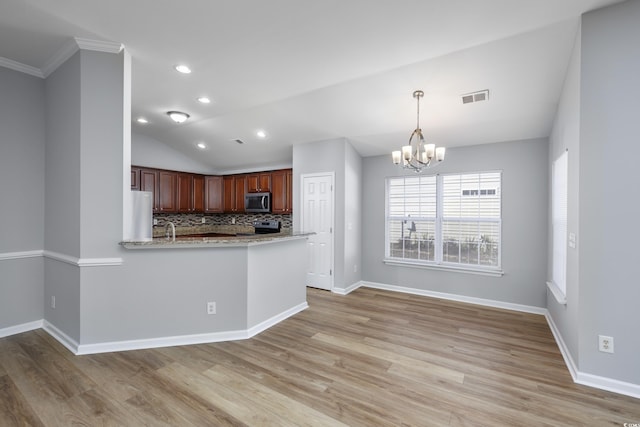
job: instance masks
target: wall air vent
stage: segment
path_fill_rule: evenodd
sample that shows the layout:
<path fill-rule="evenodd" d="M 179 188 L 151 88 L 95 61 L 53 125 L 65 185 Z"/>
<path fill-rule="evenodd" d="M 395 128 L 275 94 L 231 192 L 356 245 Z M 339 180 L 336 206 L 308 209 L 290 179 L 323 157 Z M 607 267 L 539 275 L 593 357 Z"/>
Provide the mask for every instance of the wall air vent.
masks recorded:
<path fill-rule="evenodd" d="M 485 101 L 489 99 L 489 90 L 482 90 L 484 91 L 480 91 L 472 93 L 461 95 L 462 103 L 465 104 L 473 103 L 483 101 Z"/>

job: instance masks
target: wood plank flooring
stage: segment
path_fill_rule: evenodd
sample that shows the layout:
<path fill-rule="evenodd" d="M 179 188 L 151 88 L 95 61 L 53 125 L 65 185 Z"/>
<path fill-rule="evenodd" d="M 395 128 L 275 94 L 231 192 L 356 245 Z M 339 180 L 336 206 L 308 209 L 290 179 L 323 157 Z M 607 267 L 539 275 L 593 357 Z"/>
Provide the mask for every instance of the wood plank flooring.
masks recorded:
<path fill-rule="evenodd" d="M 397 293 L 362 288 L 345 297 L 314 289 L 307 290 L 310 308 L 249 340 L 84 356 L 75 356 L 43 331 L 39 330 L 0 339 L 0 426 L 407 426 L 557 426 L 561 425 L 614 426 L 640 422 L 640 400 L 574 384 L 544 318 L 539 316 Z"/>

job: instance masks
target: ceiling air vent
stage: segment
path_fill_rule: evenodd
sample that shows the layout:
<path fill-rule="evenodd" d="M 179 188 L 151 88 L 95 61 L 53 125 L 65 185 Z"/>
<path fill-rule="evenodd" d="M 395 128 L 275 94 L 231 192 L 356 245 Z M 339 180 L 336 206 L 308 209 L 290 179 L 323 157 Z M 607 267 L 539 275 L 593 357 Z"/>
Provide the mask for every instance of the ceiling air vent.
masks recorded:
<path fill-rule="evenodd" d="M 243 143 L 245 142 L 240 139 L 232 139 L 232 141 L 237 143 L 238 144 L 245 144 Z"/>
<path fill-rule="evenodd" d="M 484 90 L 482 91 L 475 92 L 473 93 L 465 94 L 461 96 L 463 105 L 464 104 L 474 103 L 476 102 L 485 101 L 489 99 L 489 90 Z"/>

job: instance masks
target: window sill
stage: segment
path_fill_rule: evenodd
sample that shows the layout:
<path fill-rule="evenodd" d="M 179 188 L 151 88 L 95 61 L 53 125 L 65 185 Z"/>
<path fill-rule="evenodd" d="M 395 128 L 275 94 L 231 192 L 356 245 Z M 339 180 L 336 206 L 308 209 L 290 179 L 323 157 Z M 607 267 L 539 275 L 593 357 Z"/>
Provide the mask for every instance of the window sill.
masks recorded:
<path fill-rule="evenodd" d="M 554 282 L 548 281 L 546 284 L 548 288 L 554 296 L 558 303 L 563 305 L 567 305 L 567 301 L 566 296 Z"/>
<path fill-rule="evenodd" d="M 475 268 L 467 266 L 459 266 L 440 264 L 431 264 L 414 262 L 388 258 L 384 258 L 383 262 L 388 265 L 416 268 L 465 273 L 479 275 L 497 277 L 501 277 L 504 275 L 504 271 L 500 269 L 479 268 Z"/>

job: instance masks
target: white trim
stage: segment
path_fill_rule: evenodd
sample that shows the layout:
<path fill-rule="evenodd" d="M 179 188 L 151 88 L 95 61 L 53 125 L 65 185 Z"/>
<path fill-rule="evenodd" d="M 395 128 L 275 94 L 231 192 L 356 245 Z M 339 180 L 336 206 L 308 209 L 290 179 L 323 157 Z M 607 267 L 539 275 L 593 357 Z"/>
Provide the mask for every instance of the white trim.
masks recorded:
<path fill-rule="evenodd" d="M 30 331 L 39 329 L 43 327 L 43 319 L 21 324 L 0 329 L 0 338 L 18 334 Z"/>
<path fill-rule="evenodd" d="M 43 328 L 46 332 L 54 338 L 74 354 L 78 354 L 79 345 L 77 341 L 70 337 L 61 330 L 54 325 L 49 322 L 45 318 Z"/>
<path fill-rule="evenodd" d="M 384 264 L 395 266 L 428 269 L 444 271 L 456 272 L 479 275 L 497 277 L 501 277 L 504 275 L 504 271 L 500 269 L 495 270 L 491 269 L 475 268 L 471 266 L 464 266 L 440 264 L 431 264 L 414 262 L 414 261 L 386 258 L 382 260 Z"/>
<path fill-rule="evenodd" d="M 297 305 L 258 324 L 250 328 L 246 331 L 248 339 L 262 332 L 288 318 L 308 308 L 308 304 L 305 300 L 304 302 Z"/>
<path fill-rule="evenodd" d="M 80 50 L 86 50 L 116 54 L 121 52 L 124 47 L 122 43 L 107 41 L 95 40 L 83 38 L 75 37 L 74 40 Z"/>
<path fill-rule="evenodd" d="M 332 292 L 341 295 L 347 295 L 350 293 L 363 286 L 363 282 L 359 281 L 345 288 L 334 287 L 331 291 Z"/>
<path fill-rule="evenodd" d="M 123 258 L 79 258 L 53 251 L 45 250 L 44 253 L 44 257 L 50 259 L 63 262 L 72 265 L 80 267 L 91 267 L 114 266 L 118 266 L 123 264 Z"/>
<path fill-rule="evenodd" d="M 33 250 L 31 251 L 14 252 L 4 253 L 0 253 L 0 261 L 7 260 L 21 259 L 30 258 L 42 257 L 45 251 L 41 250 Z"/>
<path fill-rule="evenodd" d="M 68 39 L 65 43 L 54 55 L 52 55 L 42 68 L 42 72 L 45 78 L 46 78 L 50 75 L 59 67 L 75 54 L 79 49 L 78 45 L 74 39 Z"/>
<path fill-rule="evenodd" d="M 561 290 L 555 283 L 551 281 L 547 281 L 546 283 L 547 287 L 551 292 L 559 304 L 566 305 L 567 301 L 566 296 Z"/>
<path fill-rule="evenodd" d="M 525 305 L 500 301 L 466 296 L 456 294 L 444 293 L 400 286 L 363 281 L 361 286 L 372 288 L 418 295 L 461 302 L 490 307 L 528 313 L 543 315 L 547 312 L 546 308 Z"/>
<path fill-rule="evenodd" d="M 4 57 L 0 57 L 0 66 L 16 71 L 31 75 L 39 78 L 43 78 L 45 77 L 42 71 L 38 68 L 15 61 Z"/>
<path fill-rule="evenodd" d="M 561 334 L 554 321 L 549 311 L 547 310 L 545 317 L 556 342 L 567 367 L 575 383 L 578 375 L 578 371 L 577 366 L 574 361 L 569 350 L 564 341 Z"/>
<path fill-rule="evenodd" d="M 629 396 L 640 399 L 640 385 L 621 381 L 578 371 L 575 383 L 620 394 Z"/>
<path fill-rule="evenodd" d="M 143 339 L 87 344 L 79 344 L 47 321 L 44 322 L 44 329 L 73 353 L 77 355 L 83 355 L 101 353 L 155 348 L 208 343 L 248 339 L 260 333 L 274 325 L 308 308 L 306 301 L 245 330 L 224 331 L 220 332 Z"/>
<path fill-rule="evenodd" d="M 80 38 L 72 38 L 67 41 L 45 64 L 42 68 L 42 73 L 45 79 L 79 50 L 87 50 L 110 53 L 118 53 L 125 47 L 120 43 L 118 43 Z"/>

